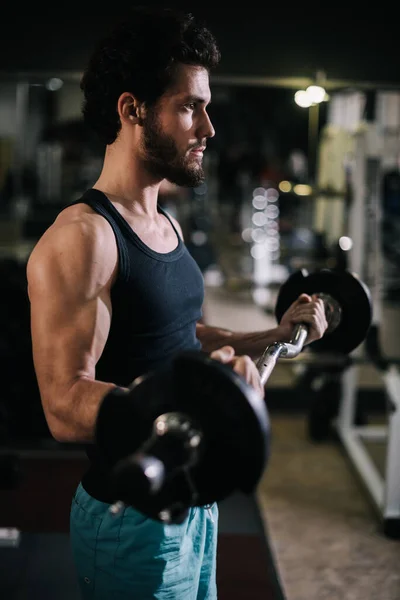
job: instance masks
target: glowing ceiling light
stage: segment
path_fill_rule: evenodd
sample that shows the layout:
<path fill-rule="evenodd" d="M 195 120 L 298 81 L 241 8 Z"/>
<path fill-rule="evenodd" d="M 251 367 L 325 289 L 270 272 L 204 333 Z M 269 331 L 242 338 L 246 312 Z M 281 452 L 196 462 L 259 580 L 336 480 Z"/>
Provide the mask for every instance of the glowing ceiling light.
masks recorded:
<path fill-rule="evenodd" d="M 303 108 L 311 107 L 312 103 L 312 102 L 310 97 L 305 90 L 299 90 L 295 93 L 294 98 L 296 104 Z"/>
<path fill-rule="evenodd" d="M 279 183 L 279 187 L 280 191 L 286 193 L 291 191 L 292 187 L 291 183 L 288 181 L 284 180 Z"/>
<path fill-rule="evenodd" d="M 50 91 L 56 91 L 60 89 L 63 85 L 63 80 L 59 78 L 53 77 L 55 78 L 50 78 L 46 83 L 46 88 Z"/>
<path fill-rule="evenodd" d="M 300 196 L 307 196 L 312 194 L 312 187 L 306 184 L 296 184 L 293 189 L 294 193 Z"/>
<path fill-rule="evenodd" d="M 351 238 L 346 236 L 342 236 L 339 240 L 339 244 L 340 248 L 344 251 L 350 251 L 353 246 L 353 242 Z"/>
<path fill-rule="evenodd" d="M 315 85 L 310 85 L 306 90 L 306 92 L 311 101 L 312 104 L 317 104 L 321 103 L 324 99 L 326 94 L 326 90 L 321 86 Z"/>

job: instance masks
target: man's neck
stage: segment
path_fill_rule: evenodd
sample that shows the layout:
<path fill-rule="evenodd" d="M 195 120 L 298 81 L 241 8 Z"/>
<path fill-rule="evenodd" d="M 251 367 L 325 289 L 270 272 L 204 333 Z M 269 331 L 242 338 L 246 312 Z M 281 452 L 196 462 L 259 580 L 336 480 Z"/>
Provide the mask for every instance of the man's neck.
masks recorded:
<path fill-rule="evenodd" d="M 160 183 L 162 182 L 153 178 L 144 170 L 142 165 L 135 158 L 124 153 L 119 153 L 114 150 L 111 151 L 107 149 L 104 159 L 102 170 L 99 177 L 92 187 L 105 193 L 112 203 L 119 203 L 129 211 L 138 214 L 156 215 Z"/>

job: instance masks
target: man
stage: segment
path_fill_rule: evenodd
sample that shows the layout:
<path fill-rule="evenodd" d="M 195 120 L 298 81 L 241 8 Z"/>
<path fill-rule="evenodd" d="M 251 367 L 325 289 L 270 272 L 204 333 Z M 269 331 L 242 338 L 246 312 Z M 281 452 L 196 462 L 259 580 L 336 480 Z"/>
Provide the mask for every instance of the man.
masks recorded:
<path fill-rule="evenodd" d="M 66 207 L 40 239 L 29 260 L 27 270 L 31 311 L 34 361 L 46 419 L 56 441 L 86 443 L 91 464 L 74 494 L 71 510 L 71 542 L 83 597 L 101 599 L 146 599 L 212 600 L 216 598 L 216 549 L 218 508 L 194 507 L 182 525 L 159 524 L 129 506 L 115 516 L 109 510 L 112 499 L 108 466 L 97 450 L 94 438 L 97 411 L 104 397 L 119 387 L 127 387 L 135 378 L 162 365 L 179 351 L 200 348 L 231 367 L 262 395 L 260 379 L 253 361 L 273 341 L 290 339 L 294 323 L 304 321 L 310 325 L 309 342 L 322 337 L 326 324 L 322 303 L 305 295 L 291 307 L 279 326 L 271 331 L 239 334 L 200 324 L 204 290 L 200 271 L 184 245 L 179 224 L 158 206 L 158 192 L 163 179 L 182 186 L 196 186 L 204 180 L 202 159 L 208 139 L 215 134 L 206 109 L 210 102 L 209 71 L 218 65 L 219 52 L 212 34 L 189 15 L 136 9 L 130 18 L 101 42 L 93 54 L 82 79 L 85 120 L 102 137 L 105 148 L 103 168 L 96 183 L 79 200 Z"/>

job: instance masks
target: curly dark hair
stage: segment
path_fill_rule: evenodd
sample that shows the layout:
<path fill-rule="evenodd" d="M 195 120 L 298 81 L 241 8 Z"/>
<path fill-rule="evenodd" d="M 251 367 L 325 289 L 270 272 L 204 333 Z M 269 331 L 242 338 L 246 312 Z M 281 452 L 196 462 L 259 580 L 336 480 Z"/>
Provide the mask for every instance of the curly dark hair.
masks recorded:
<path fill-rule="evenodd" d="M 118 97 L 124 92 L 130 92 L 141 102 L 145 102 L 147 106 L 153 106 L 173 82 L 177 64 L 199 65 L 210 71 L 218 65 L 220 60 L 220 52 L 214 37 L 205 25 L 197 21 L 191 13 L 185 13 L 171 9 L 136 7 L 98 43 L 83 74 L 80 86 L 84 96 L 82 111 L 85 123 L 93 129 L 105 144 L 114 143 L 121 126 L 117 108 Z"/>

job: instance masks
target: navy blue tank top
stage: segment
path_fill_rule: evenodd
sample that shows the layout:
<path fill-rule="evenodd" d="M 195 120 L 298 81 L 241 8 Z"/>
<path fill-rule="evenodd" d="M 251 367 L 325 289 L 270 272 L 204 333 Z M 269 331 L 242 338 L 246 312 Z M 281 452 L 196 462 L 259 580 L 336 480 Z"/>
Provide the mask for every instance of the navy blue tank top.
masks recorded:
<path fill-rule="evenodd" d="M 201 319 L 204 296 L 204 283 L 201 271 L 184 244 L 167 213 L 159 205 L 157 210 L 168 219 L 177 236 L 177 247 L 168 253 L 158 253 L 145 244 L 104 194 L 98 190 L 89 189 L 76 201 L 69 205 L 85 203 L 108 221 L 114 232 L 118 251 L 118 271 L 116 280 L 111 290 L 112 319 L 108 338 L 102 354 L 96 366 L 96 379 L 113 383 L 119 386 L 129 386 L 137 377 L 166 363 L 177 353 L 186 350 L 201 350 L 201 345 L 196 335 L 196 324 Z M 88 492 L 102 501 L 113 501 L 107 488 L 107 469 L 95 447 L 91 445 L 86 448 L 91 465 L 82 482 Z"/>

